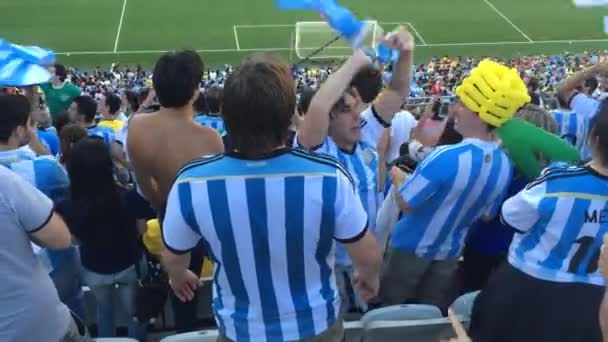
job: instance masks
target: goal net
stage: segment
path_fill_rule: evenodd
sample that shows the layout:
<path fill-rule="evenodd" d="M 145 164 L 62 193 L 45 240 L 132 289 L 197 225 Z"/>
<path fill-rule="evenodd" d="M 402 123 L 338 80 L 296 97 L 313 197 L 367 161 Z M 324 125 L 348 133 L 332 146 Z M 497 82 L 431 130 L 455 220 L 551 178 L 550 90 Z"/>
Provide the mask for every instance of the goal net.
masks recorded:
<path fill-rule="evenodd" d="M 339 39 L 335 40 L 338 35 L 326 22 L 297 22 L 295 30 L 295 52 L 299 58 L 322 59 L 331 59 L 346 58 L 352 54 L 352 44 L 344 39 Z M 374 34 L 369 34 L 363 39 L 363 47 L 376 47 L 376 38 L 380 33 L 381 29 L 376 21 L 365 21 L 366 24 L 370 26 L 370 32 Z M 332 44 L 326 45 L 333 40 Z M 321 51 L 315 52 L 323 47 Z"/>

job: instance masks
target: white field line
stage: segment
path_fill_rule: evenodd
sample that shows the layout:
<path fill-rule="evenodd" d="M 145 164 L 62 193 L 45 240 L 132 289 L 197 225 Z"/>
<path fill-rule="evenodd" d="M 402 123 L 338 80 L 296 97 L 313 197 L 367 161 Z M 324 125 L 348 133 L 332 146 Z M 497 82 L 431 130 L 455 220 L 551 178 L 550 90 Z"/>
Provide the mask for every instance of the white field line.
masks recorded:
<path fill-rule="evenodd" d="M 505 15 L 499 10 L 488 0 L 482 0 L 492 9 L 516 30 L 530 43 L 533 43 L 534 41 L 516 25 Z"/>
<path fill-rule="evenodd" d="M 234 36 L 237 50 L 240 51 L 240 45 L 237 30 L 237 26 L 233 26 Z"/>
<path fill-rule="evenodd" d="M 123 0 L 123 5 L 119 23 L 115 40 L 113 53 L 114 52 L 115 54 L 117 52 L 118 46 L 119 41 L 125 13 L 126 9 L 127 1 L 129 0 Z"/>
<path fill-rule="evenodd" d="M 475 42 L 453 43 L 423 44 L 416 45 L 418 47 L 430 48 L 439 47 L 456 47 L 479 46 L 515 45 L 532 45 L 555 44 L 570 44 L 593 43 L 608 43 L 608 39 L 583 39 L 581 40 L 554 40 L 534 41 L 531 43 L 527 41 L 510 41 L 488 42 Z M 172 50 L 127 50 L 123 51 L 81 51 L 57 52 L 56 55 L 101 55 L 124 54 L 161 54 Z M 247 52 L 257 52 L 288 51 L 292 48 L 286 47 L 284 48 L 261 48 L 229 49 L 199 49 L 194 51 L 202 53 L 212 53 Z M 335 49 L 340 50 L 351 49 L 348 47 L 329 47 L 327 49 Z"/>
<path fill-rule="evenodd" d="M 414 26 L 412 23 L 408 22 L 379 22 L 380 25 L 408 25 L 419 40 L 423 45 L 427 45 L 427 42 L 419 32 Z"/>

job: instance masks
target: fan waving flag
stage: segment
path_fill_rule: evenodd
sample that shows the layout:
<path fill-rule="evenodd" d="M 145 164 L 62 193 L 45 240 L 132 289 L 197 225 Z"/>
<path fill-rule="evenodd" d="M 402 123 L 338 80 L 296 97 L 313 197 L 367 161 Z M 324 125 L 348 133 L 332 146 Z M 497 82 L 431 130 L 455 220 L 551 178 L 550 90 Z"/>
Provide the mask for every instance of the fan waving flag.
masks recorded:
<path fill-rule="evenodd" d="M 0 86 L 28 86 L 48 82 L 51 76 L 45 66 L 54 63 L 55 59 L 55 55 L 52 51 L 43 49 L 36 46 L 23 46 L 9 43 L 8 41 L 0 39 Z"/>

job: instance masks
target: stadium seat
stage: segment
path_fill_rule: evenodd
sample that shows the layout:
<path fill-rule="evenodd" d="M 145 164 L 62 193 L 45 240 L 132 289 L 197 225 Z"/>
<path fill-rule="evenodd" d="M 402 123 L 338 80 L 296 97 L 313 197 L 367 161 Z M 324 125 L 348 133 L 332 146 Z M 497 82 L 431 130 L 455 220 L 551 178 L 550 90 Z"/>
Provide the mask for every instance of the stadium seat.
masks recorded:
<path fill-rule="evenodd" d="M 412 342 L 421 342 L 438 341 L 455 337 L 450 321 L 446 318 L 437 318 L 435 319 L 404 321 L 375 321 L 370 323 L 365 327 L 364 338 L 364 342 L 399 342 L 403 341 Z"/>
<path fill-rule="evenodd" d="M 364 332 L 362 323 L 359 321 L 354 321 L 350 322 L 344 322 L 344 342 L 361 342 L 363 337 L 363 332 Z"/>
<path fill-rule="evenodd" d="M 475 301 L 480 292 L 481 291 L 474 291 L 476 292 L 471 292 L 463 295 L 456 299 L 452 305 L 452 308 L 457 316 L 464 317 L 467 321 L 471 317 L 472 309 Z"/>
<path fill-rule="evenodd" d="M 396 305 L 373 310 L 366 313 L 361 319 L 361 321 L 364 327 L 373 322 L 378 321 L 402 321 L 421 320 L 439 318 L 443 317 L 441 311 L 438 307 L 431 305 L 414 304 L 410 305 Z"/>
<path fill-rule="evenodd" d="M 204 331 L 193 332 L 174 335 L 163 338 L 160 342 L 214 342 L 218 339 L 219 334 L 217 330 L 202 330 Z"/>

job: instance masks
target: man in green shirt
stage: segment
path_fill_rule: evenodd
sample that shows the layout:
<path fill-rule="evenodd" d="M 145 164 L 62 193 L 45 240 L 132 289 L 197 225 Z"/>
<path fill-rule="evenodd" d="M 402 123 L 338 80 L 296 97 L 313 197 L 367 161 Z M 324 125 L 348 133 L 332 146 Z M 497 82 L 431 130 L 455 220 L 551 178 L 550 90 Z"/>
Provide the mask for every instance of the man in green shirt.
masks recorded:
<path fill-rule="evenodd" d="M 82 89 L 67 81 L 66 82 L 67 74 L 66 67 L 60 64 L 55 64 L 50 68 L 50 72 L 54 75 L 49 83 L 41 84 L 40 87 L 44 93 L 45 97 L 53 122 L 55 122 L 61 113 L 67 111 L 74 98 L 78 96 L 82 93 Z"/>

